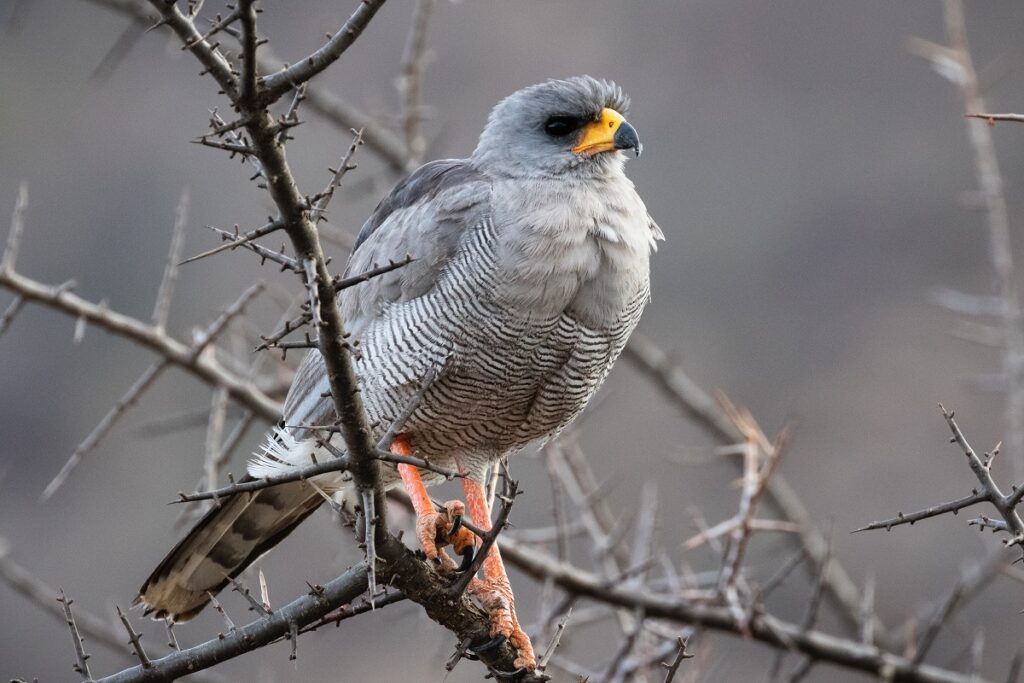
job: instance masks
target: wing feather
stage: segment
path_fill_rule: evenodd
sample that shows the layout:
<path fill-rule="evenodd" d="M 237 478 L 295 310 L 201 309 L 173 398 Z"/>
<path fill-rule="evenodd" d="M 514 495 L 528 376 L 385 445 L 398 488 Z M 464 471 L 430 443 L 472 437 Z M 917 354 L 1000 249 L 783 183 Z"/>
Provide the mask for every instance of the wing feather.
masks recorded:
<path fill-rule="evenodd" d="M 354 275 L 411 255 L 415 261 L 406 266 L 343 291 L 338 300 L 347 332 L 358 341 L 389 304 L 416 299 L 431 290 L 442 270 L 456 253 L 468 229 L 484 218 L 489 211 L 490 183 L 468 160 L 439 160 L 425 164 L 404 178 L 380 203 L 361 229 L 344 275 Z M 327 389 L 323 363 L 318 351 L 312 350 L 299 367 L 285 403 L 284 424 L 322 424 L 333 415 L 331 399 L 322 395 Z"/>

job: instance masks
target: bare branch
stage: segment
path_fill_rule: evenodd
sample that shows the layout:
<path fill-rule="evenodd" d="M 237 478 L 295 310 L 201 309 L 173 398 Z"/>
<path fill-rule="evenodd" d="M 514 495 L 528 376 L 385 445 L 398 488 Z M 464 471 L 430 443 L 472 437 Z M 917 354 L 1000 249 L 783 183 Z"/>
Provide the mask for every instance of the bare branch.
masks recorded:
<path fill-rule="evenodd" d="M 242 238 L 238 238 L 230 232 L 211 226 L 207 226 L 207 228 L 219 234 L 221 238 L 229 242 L 229 249 L 240 246 L 255 253 L 260 256 L 263 261 L 269 260 L 281 265 L 283 270 L 289 270 L 295 272 L 300 272 L 301 268 L 296 260 L 284 254 L 284 249 L 283 244 L 280 251 L 274 251 L 255 242 Z"/>
<path fill-rule="evenodd" d="M 84 457 L 97 447 L 127 410 L 135 405 L 143 393 L 150 388 L 170 362 L 165 359 L 161 359 L 150 366 L 132 385 L 77 447 L 59 471 L 47 485 L 39 497 L 40 502 L 48 501 L 66 481 Z"/>
<path fill-rule="evenodd" d="M 384 0 L 362 0 L 358 8 L 339 30 L 319 49 L 292 66 L 262 78 L 263 91 L 259 95 L 264 106 L 277 100 L 286 92 L 309 80 L 335 62 L 356 40 L 376 13 L 384 5 Z"/>
<path fill-rule="evenodd" d="M 18 294 L 11 303 L 0 316 L 0 335 L 2 335 L 16 316 L 21 310 L 26 302 L 25 298 Z"/>
<path fill-rule="evenodd" d="M 573 608 L 571 605 L 558 621 L 551 639 L 547 647 L 542 655 L 537 661 L 537 669 L 541 671 L 545 671 L 550 660 L 554 654 L 560 642 L 561 638 L 572 615 Z"/>
<path fill-rule="evenodd" d="M 992 127 L 997 121 L 1012 122 L 1024 122 L 1024 115 L 1009 113 L 967 113 L 964 117 L 981 119 L 985 121 Z"/>
<path fill-rule="evenodd" d="M 206 251 L 184 260 L 179 265 L 190 263 L 227 250 L 232 250 L 256 239 L 279 230 L 283 227 L 281 223 L 276 221 L 271 221 L 262 227 L 241 235 L 238 234 L 237 229 L 233 235 L 224 231 L 218 231 L 225 243 Z"/>
<path fill-rule="evenodd" d="M 343 279 L 335 279 L 333 285 L 335 292 L 360 284 L 373 278 L 393 271 L 412 263 L 415 259 L 408 255 L 403 259 L 383 266 L 374 268 L 363 273 Z M 262 337 L 263 343 L 256 347 L 257 351 L 273 348 L 280 347 L 280 340 L 289 334 L 311 322 L 311 315 L 306 312 L 287 322 L 278 330 L 268 336 Z"/>
<path fill-rule="evenodd" d="M 366 114 L 347 103 L 335 94 L 324 88 L 310 84 L 306 101 L 309 108 L 316 112 L 342 130 L 362 130 L 364 143 L 387 163 L 393 171 L 408 171 L 416 166 L 406 158 L 405 146 L 400 138 Z M 280 62 L 275 64 L 280 68 Z"/>
<path fill-rule="evenodd" d="M 210 488 L 216 487 L 219 468 L 218 460 L 221 453 L 221 442 L 223 434 L 228 402 L 228 396 L 225 390 L 219 388 L 214 390 L 212 398 L 205 441 L 204 474 L 206 486 Z"/>
<path fill-rule="evenodd" d="M 241 82 L 238 103 L 247 110 L 252 110 L 256 107 L 257 87 L 257 69 L 256 52 L 258 45 L 258 38 L 256 32 L 256 11 L 255 0 L 239 0 L 238 7 L 242 29 L 242 72 L 239 78 Z"/>
<path fill-rule="evenodd" d="M 36 572 L 31 571 L 18 564 L 5 554 L 6 551 L 0 538 L 0 580 L 16 592 L 38 607 L 46 614 L 66 622 L 66 615 L 61 608 L 54 603 L 54 598 L 59 591 L 40 580 Z M 76 609 L 75 622 L 81 633 L 88 637 L 95 643 L 101 645 L 120 657 L 135 660 L 124 647 L 123 634 L 111 627 L 107 620 L 83 610 L 80 607 Z M 202 676 L 195 680 L 216 680 L 212 675 Z"/>
<path fill-rule="evenodd" d="M 700 387 L 659 348 L 643 335 L 634 332 L 622 355 L 645 375 L 675 405 L 685 414 L 691 417 L 719 442 L 728 445 L 743 442 L 743 437 L 713 397 Z M 781 512 L 782 516 L 800 527 L 799 536 L 811 562 L 820 568 L 827 551 L 827 543 L 797 494 L 782 475 L 776 472 L 767 482 L 766 495 L 771 504 Z M 859 629 L 860 591 L 848 574 L 838 562 L 833 561 L 827 582 L 828 597 L 839 609 L 840 616 L 851 631 L 855 632 Z"/>
<path fill-rule="evenodd" d="M 686 652 L 687 640 L 679 637 L 678 642 L 678 651 L 672 663 L 668 665 L 664 665 L 667 670 L 664 683 L 672 683 L 673 680 L 682 662 L 686 659 L 692 658 L 694 656 Z"/>
<path fill-rule="evenodd" d="M 367 114 L 341 99 L 338 95 L 319 85 L 307 84 L 306 100 L 308 107 L 342 130 L 364 130 L 364 141 L 393 171 L 408 171 L 414 167 L 406 157 L 405 145 L 401 139 Z M 88 0 L 91 2 L 119 12 L 139 21 L 152 23 L 149 13 L 142 4 L 133 0 Z M 193 41 L 186 41 L 182 49 L 205 43 L 214 35 L 228 27 L 239 19 L 240 14 L 237 8 L 224 17 L 220 18 L 204 33 L 197 32 Z M 264 73 L 282 72 L 287 66 L 270 55 L 270 51 L 264 47 L 262 56 L 258 57 L 259 70 Z"/>
<path fill-rule="evenodd" d="M 312 623 L 356 597 L 366 589 L 366 565 L 360 563 L 330 582 L 278 609 L 272 616 L 260 618 L 247 625 L 233 630 L 222 636 L 152 661 L 148 670 L 138 666 L 101 679 L 96 683 L 124 683 L 137 681 L 170 680 L 204 669 L 258 648 L 284 637 L 289 631 L 292 622 L 304 625 Z"/>
<path fill-rule="evenodd" d="M 561 562 L 536 549 L 527 549 L 504 536 L 499 542 L 504 557 L 517 568 L 538 580 L 550 579 L 564 590 L 608 604 L 634 609 L 642 608 L 647 616 L 679 623 L 699 625 L 705 628 L 743 636 L 745 626 L 752 639 L 778 647 L 791 647 L 818 660 L 869 673 L 891 672 L 893 679 L 915 683 L 977 683 L 977 678 L 923 664 L 914 666 L 909 659 L 888 653 L 876 647 L 834 637 L 817 630 L 806 630 L 767 614 L 755 614 L 748 624 L 738 624 L 728 608 L 688 602 L 671 596 L 651 593 L 645 590 L 630 590 L 609 584 L 598 576 Z"/>
<path fill-rule="evenodd" d="M 989 492 L 982 491 L 956 500 L 923 509 L 909 514 L 899 513 L 893 518 L 874 522 L 854 530 L 850 533 L 856 533 L 869 530 L 882 529 L 890 530 L 894 527 L 904 524 L 913 524 L 918 521 L 948 513 L 956 514 L 960 510 L 989 500 Z"/>
<path fill-rule="evenodd" d="M 77 318 L 82 318 L 112 333 L 126 338 L 161 355 L 171 363 L 184 369 L 209 385 L 225 387 L 234 399 L 268 422 L 276 422 L 281 410 L 280 404 L 263 393 L 255 384 L 232 373 L 211 356 L 204 354 L 194 355 L 192 348 L 150 325 L 125 315 L 110 310 L 104 306 L 90 302 L 68 291 L 66 287 L 48 286 L 14 272 L 0 272 L 0 286 L 22 296 L 26 300 L 43 304 Z"/>
<path fill-rule="evenodd" d="M 254 611 L 262 617 L 267 617 L 273 614 L 268 605 L 264 605 L 261 601 L 256 599 L 251 593 L 251 591 L 235 578 L 229 578 L 233 590 L 243 596 L 249 604 L 252 611 Z"/>
<path fill-rule="evenodd" d="M 57 600 L 62 606 L 67 625 L 71 633 L 77 661 L 73 669 L 83 676 L 83 680 L 90 681 L 92 677 L 87 660 L 92 656 L 85 652 L 83 639 L 79 630 L 71 609 L 73 601 L 68 598 L 62 589 Z"/>
<path fill-rule="evenodd" d="M 152 319 L 153 325 L 158 329 L 166 329 L 171 300 L 178 273 L 178 262 L 180 261 L 184 238 L 184 231 L 187 224 L 190 199 L 189 191 L 186 187 L 182 192 L 177 209 L 169 254 L 158 293 Z"/>
<path fill-rule="evenodd" d="M 339 164 L 336 170 L 332 170 L 333 175 L 331 181 L 315 202 L 310 213 L 310 219 L 315 226 L 323 218 L 328 206 L 343 178 L 349 171 L 355 169 L 356 165 L 352 161 L 356 151 L 363 143 L 363 130 L 355 130 L 353 140 Z"/>
<path fill-rule="evenodd" d="M 401 116 L 405 139 L 406 155 L 412 165 L 420 163 L 426 145 L 419 128 L 421 117 L 420 92 L 425 56 L 427 28 L 434 5 L 434 0 L 418 0 L 402 57 L 402 69 L 398 87 L 401 98 Z"/>
<path fill-rule="evenodd" d="M 15 265 L 25 224 L 24 215 L 28 207 L 28 186 L 26 181 L 22 181 L 19 186 L 18 195 L 12 217 L 6 247 L 0 260 L 0 273 L 7 272 L 13 272 Z"/>
<path fill-rule="evenodd" d="M 135 631 L 127 617 L 118 606 L 116 612 L 126 631 L 129 637 L 129 641 L 133 648 L 134 653 L 139 660 L 141 668 L 147 670 L 152 668 L 152 664 L 145 651 L 141 643 L 141 633 Z"/>
<path fill-rule="evenodd" d="M 971 119 L 967 123 L 969 139 L 974 152 L 975 172 L 979 190 L 985 204 L 989 239 L 989 256 L 995 276 L 996 293 L 1001 303 L 1000 316 L 1004 334 L 1003 372 L 1009 384 L 1005 410 L 1008 451 L 1013 454 L 1012 471 L 1015 480 L 1024 479 L 1024 330 L 1022 326 L 1022 314 L 1015 284 L 1013 253 L 1008 213 L 1003 182 L 990 127 Z M 944 0 L 944 17 L 950 56 L 958 69 L 955 83 L 960 91 L 966 115 L 986 110 L 969 48 L 962 0 Z"/>
<path fill-rule="evenodd" d="M 196 28 L 191 18 L 182 13 L 175 3 L 168 4 L 162 0 L 149 0 L 150 5 L 161 15 L 161 24 L 166 24 L 177 34 L 186 48 L 194 55 L 217 82 L 223 92 L 234 101 L 238 98 L 238 87 L 231 66 L 215 45 L 211 44 Z"/>

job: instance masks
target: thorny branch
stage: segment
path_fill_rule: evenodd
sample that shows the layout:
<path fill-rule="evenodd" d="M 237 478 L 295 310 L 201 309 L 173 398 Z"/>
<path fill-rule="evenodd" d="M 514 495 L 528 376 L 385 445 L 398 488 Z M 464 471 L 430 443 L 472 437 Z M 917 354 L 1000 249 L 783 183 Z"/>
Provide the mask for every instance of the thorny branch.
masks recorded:
<path fill-rule="evenodd" d="M 990 526 L 995 531 L 1011 531 L 1011 536 L 1003 541 L 1004 545 L 1015 546 L 1024 544 L 1024 523 L 1016 509 L 1024 495 L 1024 485 L 1016 485 L 1005 495 L 991 475 L 991 464 L 997 449 L 980 457 L 971 447 L 956 421 L 953 411 L 948 411 L 940 404 L 941 411 L 953 435 L 951 441 L 958 444 L 966 457 L 969 466 L 980 484 L 980 489 L 973 490 L 971 495 L 906 515 L 899 513 L 896 517 L 872 523 L 855 531 L 863 531 L 883 528 L 889 530 L 894 527 L 949 513 L 956 514 L 960 509 L 983 502 L 991 504 L 1002 518 L 1002 523 L 971 521 L 980 527 Z"/>
<path fill-rule="evenodd" d="M 260 617 L 207 642 L 154 659 L 145 653 L 131 624 L 123 621 L 141 663 L 104 680 L 163 680 L 199 670 L 281 639 L 291 639 L 294 658 L 297 635 L 409 597 L 467 644 L 488 634 L 487 618 L 461 592 L 472 572 L 453 584 L 418 560 L 388 530 L 377 468 L 380 460 L 396 462 L 386 450 L 395 428 L 374 446 L 360 403 L 350 360 L 350 349 L 334 299 L 339 290 L 409 263 L 412 257 L 345 280 L 331 277 L 316 228 L 361 139 L 394 168 L 405 168 L 423 152 L 418 130 L 420 81 L 429 1 L 419 1 L 403 64 L 403 142 L 309 81 L 338 59 L 363 31 L 384 1 L 365 0 L 320 49 L 290 67 L 274 61 L 257 32 L 258 9 L 254 0 L 244 0 L 201 32 L 195 25 L 202 2 L 190 3 L 185 12 L 172 2 L 150 0 L 159 17 L 204 66 L 237 111 L 239 119 L 227 123 L 214 114 L 213 128 L 200 142 L 245 157 L 260 169 L 255 178 L 269 191 L 279 215 L 262 228 L 243 234 L 226 232 L 225 243 L 185 262 L 244 246 L 305 275 L 309 309 L 264 340 L 260 348 L 318 346 L 325 359 L 339 423 L 325 430 L 342 434 L 347 448 L 333 460 L 291 473 L 288 479 L 243 482 L 182 498 L 209 499 L 309 477 L 341 466 L 353 472 L 361 490 L 364 531 L 371 536 L 366 560 L 325 586 L 311 586 L 310 593 L 272 611 L 248 594 Z M 703 533 L 701 542 L 729 538 L 721 569 L 705 591 L 694 587 L 686 566 L 681 577 L 667 556 L 656 556 L 652 539 L 656 510 L 653 502 L 641 510 L 634 527 L 632 553 L 625 543 L 631 525 L 616 516 L 604 500 L 608 488 L 599 484 L 575 447 L 556 444 L 550 448 L 552 470 L 576 508 L 592 543 L 599 572 L 588 572 L 568 563 L 568 539 L 574 527 L 563 520 L 552 532 L 534 538 L 559 543 L 559 558 L 501 534 L 517 487 L 507 494 L 478 559 L 496 542 L 509 561 L 561 597 L 540 623 L 542 629 L 559 620 L 542 662 L 550 662 L 574 605 L 587 600 L 596 604 L 582 621 L 615 616 L 624 638 L 612 660 L 602 667 L 611 681 L 647 674 L 663 666 L 670 682 L 687 656 L 680 625 L 743 636 L 805 656 L 790 678 L 797 681 L 814 663 L 822 662 L 867 672 L 887 680 L 964 682 L 982 680 L 925 664 L 931 626 L 914 657 L 892 655 L 876 642 L 876 618 L 828 549 L 810 515 L 776 470 L 788 434 L 771 443 L 750 416 L 712 398 L 669 363 L 657 348 L 637 336 L 627 353 L 672 400 L 726 445 L 739 444 L 744 475 L 738 515 Z M 152 326 L 75 297 L 68 286 L 50 287 L 21 276 L 14 267 L 28 194 L 21 190 L 7 249 L 0 264 L 0 286 L 14 292 L 17 298 L 0 318 L 0 332 L 28 302 L 38 302 L 97 325 L 157 352 L 159 359 L 139 391 L 128 393 L 115 407 L 114 420 L 167 365 L 178 365 L 216 389 L 215 412 L 224 410 L 223 395 L 265 420 L 275 420 L 281 407 L 245 378 L 202 351 L 216 334 L 209 334 L 188 345 L 164 332 L 180 246 L 178 226 Z M 768 615 L 757 588 L 744 579 L 745 549 L 752 532 L 785 531 L 798 533 L 803 547 L 786 573 L 808 558 L 816 578 L 807 614 L 799 625 Z M 347 128 L 367 129 L 354 140 L 325 191 L 309 197 L 298 191 L 284 152 L 289 130 L 299 123 L 296 109 L 304 102 Z M 945 505 L 938 514 L 981 502 L 993 504 L 1004 520 L 974 519 L 978 526 L 1012 531 L 1014 545 L 1024 540 L 1015 507 L 1024 495 L 1024 487 L 1003 495 L 987 472 L 990 464 L 975 454 L 948 413 L 949 424 L 980 481 L 983 491 Z M 830 594 L 848 625 L 863 635 L 860 641 L 834 637 L 814 629 L 821 594 Z M 254 240 L 280 229 L 290 238 L 295 257 L 268 252 Z M 941 625 L 974 586 L 966 584 L 936 609 L 931 622 Z M 133 0 L 92 0 L 140 20 L 150 12 Z M 506 645 L 482 657 L 491 671 L 511 669 L 512 651 Z M 782 520 L 766 520 L 754 516 L 762 496 L 782 512 Z M 311 323 L 316 341 L 282 342 L 283 336 Z M 207 466 L 215 460 L 222 427 L 210 425 Z M 272 117 L 269 106 L 295 91 L 285 116 Z M 239 41 L 238 55 L 222 50 L 214 37 L 223 34 Z M 413 457 L 401 460 L 428 469 L 434 466 Z M 378 593 L 373 585 L 387 583 L 399 590 Z M 664 569 L 660 578 L 648 576 L 657 565 Z M 353 601 L 369 588 L 368 598 L 358 605 Z M 980 115 L 995 121 L 1002 115 Z"/>
<path fill-rule="evenodd" d="M 203 39 L 189 16 L 160 0 L 150 2 L 190 51 L 205 65 L 240 114 L 252 153 L 263 169 L 267 189 L 276 206 L 281 222 L 304 273 L 311 304 L 309 312 L 333 397 L 338 426 L 347 448 L 348 468 L 362 502 L 362 524 L 366 534 L 368 584 L 372 601 L 375 594 L 375 577 L 379 570 L 409 597 L 423 605 L 434 619 L 461 634 L 485 633 L 488 625 L 482 613 L 477 620 L 467 617 L 465 604 L 453 611 L 451 599 L 441 606 L 436 589 L 425 591 L 416 584 L 417 576 L 422 583 L 429 569 L 422 564 L 414 571 L 401 565 L 415 560 L 402 543 L 388 533 L 378 462 L 352 366 L 351 353 L 335 298 L 335 281 L 329 273 L 311 210 L 316 211 L 297 187 L 288 164 L 276 121 L 266 108 L 292 88 L 300 86 L 336 60 L 349 47 L 383 3 L 365 0 L 340 30 L 324 46 L 295 66 L 247 84 L 246 78 L 256 79 L 256 69 L 244 65 L 238 77 L 216 47 Z M 251 1 L 240 4 L 241 39 L 244 58 L 254 63 L 258 40 L 256 36 L 256 11 Z M 506 645 L 483 658 L 496 670 L 511 670 L 512 649 Z M 344 159 L 340 171 L 350 164 Z M 384 562 L 380 568 L 377 553 Z"/>
<path fill-rule="evenodd" d="M 744 436 L 735 426 L 717 401 L 675 364 L 667 354 L 644 336 L 634 333 L 622 356 L 648 377 L 657 388 L 676 406 L 722 444 L 731 445 L 744 442 Z M 813 564 L 820 569 L 828 552 L 828 545 L 800 498 L 783 476 L 776 472 L 766 483 L 766 499 L 789 521 L 797 526 L 801 543 Z M 827 595 L 839 609 L 839 615 L 853 632 L 860 628 L 860 590 L 840 564 L 834 561 L 826 583 Z M 742 466 L 742 460 L 735 460 L 737 466 Z"/>
<path fill-rule="evenodd" d="M 991 130 L 977 118 L 997 119 L 995 115 L 976 115 L 986 108 L 969 48 L 962 0 L 944 0 L 944 19 L 948 46 L 938 45 L 919 38 L 912 38 L 907 45 L 910 51 L 928 60 L 936 71 L 951 81 L 959 90 L 965 112 L 968 136 L 974 156 L 975 174 L 986 217 L 989 237 L 989 257 L 995 281 L 994 314 L 999 318 L 1001 345 L 1003 349 L 1001 374 L 1006 386 L 1005 415 L 1006 443 L 1014 479 L 1024 479 L 1024 333 L 1020 303 L 1016 288 L 1010 222 L 1003 182 Z"/>

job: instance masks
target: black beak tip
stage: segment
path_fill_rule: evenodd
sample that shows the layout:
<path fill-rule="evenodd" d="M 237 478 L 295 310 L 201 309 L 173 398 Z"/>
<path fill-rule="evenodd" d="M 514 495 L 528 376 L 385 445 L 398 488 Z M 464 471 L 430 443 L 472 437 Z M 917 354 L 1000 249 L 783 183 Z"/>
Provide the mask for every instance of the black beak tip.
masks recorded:
<path fill-rule="evenodd" d="M 639 157 L 642 151 L 642 145 L 639 140 L 637 132 L 632 125 L 624 121 L 616 132 L 614 138 L 614 142 L 617 149 L 621 150 L 634 149 L 635 156 Z"/>

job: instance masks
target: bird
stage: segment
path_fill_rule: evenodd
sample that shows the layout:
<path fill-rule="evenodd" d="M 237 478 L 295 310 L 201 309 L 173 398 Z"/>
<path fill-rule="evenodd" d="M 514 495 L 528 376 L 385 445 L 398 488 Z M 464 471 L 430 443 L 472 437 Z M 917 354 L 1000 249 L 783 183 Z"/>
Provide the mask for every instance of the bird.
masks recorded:
<path fill-rule="evenodd" d="M 525 87 L 500 101 L 492 110 L 470 157 L 430 161 L 404 177 L 382 201 L 361 228 L 345 271 L 347 277 L 411 254 L 408 265 L 339 292 L 338 305 L 356 351 L 353 362 L 368 418 L 379 433 L 417 396 L 419 401 L 390 447 L 398 455 L 413 455 L 460 472 L 466 499 L 435 508 L 425 489 L 445 476 L 407 464 L 381 464 L 384 487 L 404 486 L 414 506 L 420 551 L 435 563 L 447 558 L 443 546 L 450 542 L 457 553 L 472 556 L 474 537 L 451 521 L 467 512 L 476 528 L 491 529 L 484 479 L 489 467 L 505 456 L 553 438 L 578 416 L 610 371 L 650 299 L 650 257 L 664 237 L 624 170 L 628 152 L 639 158 L 642 147 L 636 130 L 626 119 L 631 100 L 615 82 L 580 75 Z M 167 555 L 141 587 L 136 602 L 157 617 L 181 622 L 195 616 L 229 581 L 282 540 L 330 496 L 342 499 L 354 489 L 349 473 L 340 472 L 234 495 L 210 510 Z M 275 476 L 329 456 L 310 428 L 336 420 L 323 357 L 313 348 L 299 365 L 284 404 L 283 418 L 247 466 L 250 477 Z M 490 613 L 493 638 L 505 637 L 517 651 L 516 665 L 531 671 L 537 664 L 532 645 L 518 622 L 511 588 L 497 545 L 492 546 L 470 588 Z"/>

